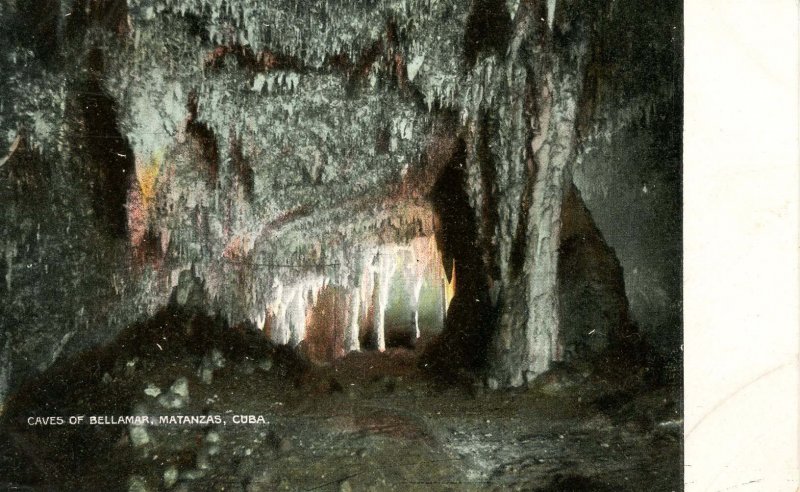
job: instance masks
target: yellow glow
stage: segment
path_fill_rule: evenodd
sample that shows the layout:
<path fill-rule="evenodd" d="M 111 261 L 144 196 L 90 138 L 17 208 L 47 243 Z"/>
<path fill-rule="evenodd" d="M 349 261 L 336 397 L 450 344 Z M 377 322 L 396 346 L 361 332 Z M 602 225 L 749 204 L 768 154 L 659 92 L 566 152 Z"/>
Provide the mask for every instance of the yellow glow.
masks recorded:
<path fill-rule="evenodd" d="M 146 210 L 153 201 L 155 197 L 157 180 L 163 160 L 163 155 L 159 150 L 151 156 L 149 162 L 137 169 L 137 176 L 140 187 L 144 207 Z"/>
<path fill-rule="evenodd" d="M 454 261 L 453 263 L 451 276 L 450 277 L 451 279 L 448 283 L 446 275 L 443 279 L 445 283 L 446 305 L 446 309 L 449 308 L 450 303 L 455 294 L 456 284 L 456 266 Z"/>

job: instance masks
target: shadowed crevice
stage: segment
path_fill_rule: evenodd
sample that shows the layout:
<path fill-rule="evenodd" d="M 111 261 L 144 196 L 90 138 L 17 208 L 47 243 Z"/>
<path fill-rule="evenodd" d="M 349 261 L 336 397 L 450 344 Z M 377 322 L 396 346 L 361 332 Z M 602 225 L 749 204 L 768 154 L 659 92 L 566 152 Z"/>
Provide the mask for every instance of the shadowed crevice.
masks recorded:
<path fill-rule="evenodd" d="M 126 204 L 128 188 L 135 175 L 135 161 L 133 152 L 127 140 L 120 131 L 115 103 L 105 90 L 102 83 L 103 65 L 103 53 L 95 48 L 88 54 L 88 78 L 76 92 L 76 104 L 79 111 L 79 153 L 85 157 L 84 169 L 88 177 L 89 192 L 98 227 L 113 237 L 125 237 L 127 230 L 127 213 Z"/>
<path fill-rule="evenodd" d="M 494 314 L 491 305 L 483 260 L 477 246 L 478 234 L 474 211 L 470 204 L 466 189 L 466 152 L 463 140 L 439 177 L 430 195 L 430 199 L 439 221 L 436 237 L 443 259 L 445 270 L 449 275 L 453 264 L 456 275 L 455 295 L 450 303 L 442 333 L 423 356 L 422 361 L 428 368 L 445 375 L 455 375 L 462 369 L 479 369 L 485 365 Z"/>

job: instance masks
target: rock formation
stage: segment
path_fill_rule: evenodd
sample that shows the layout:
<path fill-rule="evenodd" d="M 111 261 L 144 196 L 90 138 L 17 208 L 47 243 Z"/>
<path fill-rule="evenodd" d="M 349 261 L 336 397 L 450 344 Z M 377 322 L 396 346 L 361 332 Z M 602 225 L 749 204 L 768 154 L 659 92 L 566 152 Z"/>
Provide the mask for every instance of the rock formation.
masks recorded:
<path fill-rule="evenodd" d="M 0 263 L 0 397 L 59 358 L 108 341 L 123 328 L 150 317 L 168 303 L 198 306 L 235 324 L 252 321 L 276 344 L 288 344 L 322 362 L 360 348 L 367 332 L 378 351 L 387 348 L 386 314 L 394 281 L 405 281 L 415 339 L 426 334 L 420 319 L 421 292 L 440 292 L 438 304 L 446 314 L 443 331 L 429 351 L 462 367 L 483 372 L 493 387 L 518 386 L 547 370 L 553 361 L 597 352 L 633 330 L 628 295 L 646 315 L 638 324 L 667 330 L 659 313 L 680 310 L 668 251 L 680 251 L 679 227 L 665 218 L 679 210 L 679 137 L 659 143 L 659 136 L 680 133 L 680 41 L 671 33 L 681 8 L 660 2 L 536 0 L 379 0 L 371 1 L 227 0 L 16 0 L 0 6 L 0 185 L 2 256 Z M 576 185 L 583 183 L 594 204 L 619 209 L 619 202 L 601 200 L 595 185 L 623 190 L 656 189 L 663 200 L 651 212 L 666 245 L 651 258 L 635 247 L 618 261 L 613 249 L 633 239 L 634 224 L 597 229 Z M 639 161 L 614 150 L 628 141 L 648 141 L 655 149 Z M 625 288 L 637 266 L 659 272 L 654 281 L 637 281 L 635 298 Z"/>

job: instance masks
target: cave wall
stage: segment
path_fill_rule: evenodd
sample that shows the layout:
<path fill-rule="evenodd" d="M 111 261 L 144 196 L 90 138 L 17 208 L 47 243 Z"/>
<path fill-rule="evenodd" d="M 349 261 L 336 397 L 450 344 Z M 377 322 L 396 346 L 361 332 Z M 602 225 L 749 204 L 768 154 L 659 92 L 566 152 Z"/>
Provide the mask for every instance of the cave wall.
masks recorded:
<path fill-rule="evenodd" d="M 505 77 L 497 65 L 521 2 L 389 1 L 358 3 L 336 1 L 302 7 L 293 0 L 269 2 L 198 0 L 67 1 L 34 3 L 19 0 L 0 4 L 0 158 L 3 254 L 0 323 L 0 392 L 4 393 L 62 357 L 110 339 L 119 330 L 149 316 L 169 302 L 196 302 L 234 322 L 248 320 L 269 329 L 275 340 L 298 342 L 298 326 L 316 295 L 331 284 L 351 291 L 340 300 L 370 299 L 354 309 L 366 317 L 373 299 L 375 258 L 417 237 L 434 238 L 437 222 L 428 197 L 462 137 L 469 140 L 466 159 L 492 152 L 490 139 L 470 139 L 465 121 L 504 125 L 502 114 L 485 116 L 473 109 L 492 97 L 493 80 Z M 619 256 L 635 320 L 661 340 L 679 334 L 679 159 L 676 114 L 681 89 L 675 77 L 680 41 L 674 34 L 681 7 L 676 3 L 616 1 L 600 77 L 597 108 L 574 168 L 574 180 L 599 228 Z M 468 165 L 466 180 L 503 180 L 512 174 L 479 175 Z M 432 266 L 443 259 L 423 247 L 418 252 Z"/>
<path fill-rule="evenodd" d="M 614 122 L 612 131 L 585 147 L 573 170 L 573 179 L 606 241 L 614 250 L 623 268 L 626 290 L 633 318 L 655 346 L 664 353 L 676 353 L 682 344 L 682 210 L 683 31 L 682 6 L 680 2 L 635 2 L 617 1 L 615 19 L 608 30 L 604 45 L 605 58 L 613 63 L 605 73 L 601 86 L 617 85 L 618 91 L 602 90 L 599 114 Z"/>

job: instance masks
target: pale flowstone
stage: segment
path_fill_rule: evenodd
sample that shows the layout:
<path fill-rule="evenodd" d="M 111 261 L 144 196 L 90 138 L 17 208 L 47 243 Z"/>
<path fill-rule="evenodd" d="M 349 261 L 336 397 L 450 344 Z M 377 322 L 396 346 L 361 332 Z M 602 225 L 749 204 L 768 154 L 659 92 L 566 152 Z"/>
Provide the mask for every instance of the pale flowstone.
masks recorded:
<path fill-rule="evenodd" d="M 269 358 L 265 358 L 261 360 L 258 363 L 257 367 L 261 370 L 265 372 L 266 372 L 270 371 L 273 365 L 273 361 Z"/>
<path fill-rule="evenodd" d="M 196 467 L 200 470 L 208 470 L 211 468 L 211 464 L 208 453 L 202 450 L 197 456 L 196 461 Z"/>
<path fill-rule="evenodd" d="M 152 384 L 148 384 L 148 385 L 144 391 L 144 392 L 147 396 L 156 397 L 160 395 L 161 393 L 161 389 L 156 386 Z"/>
<path fill-rule="evenodd" d="M 171 392 L 183 398 L 188 398 L 189 394 L 189 390 L 188 381 L 185 377 L 181 377 L 176 380 L 170 388 Z"/>
<path fill-rule="evenodd" d="M 213 378 L 214 372 L 216 368 L 211 356 L 207 353 L 202 359 L 197 371 L 197 375 L 203 383 L 207 385 L 213 383 Z"/>
<path fill-rule="evenodd" d="M 217 368 L 224 368 L 226 363 L 225 359 L 222 353 L 217 349 L 212 349 L 211 354 L 211 361 L 213 365 Z"/>
<path fill-rule="evenodd" d="M 159 395 L 157 400 L 160 405 L 165 408 L 172 409 L 176 409 L 183 408 L 186 402 L 184 398 L 172 392 L 170 392 Z"/>
<path fill-rule="evenodd" d="M 139 426 L 131 425 L 129 428 L 129 433 L 132 444 L 136 447 L 144 446 L 150 442 L 150 437 L 145 427 L 143 426 Z"/>
<path fill-rule="evenodd" d="M 173 465 L 167 468 L 164 472 L 163 477 L 163 481 L 165 488 L 171 488 L 177 481 L 179 477 L 179 472 L 177 467 Z"/>
<path fill-rule="evenodd" d="M 128 480 L 128 492 L 149 492 L 151 489 L 148 487 L 146 482 L 143 477 L 137 476 L 131 476 Z"/>
<path fill-rule="evenodd" d="M 213 381 L 213 368 L 201 366 L 198 371 L 202 382 L 207 385 L 211 384 Z"/>
<path fill-rule="evenodd" d="M 184 480 L 189 480 L 189 481 L 201 479 L 205 475 L 205 471 L 200 469 L 195 469 L 189 470 L 180 473 L 180 478 Z"/>

